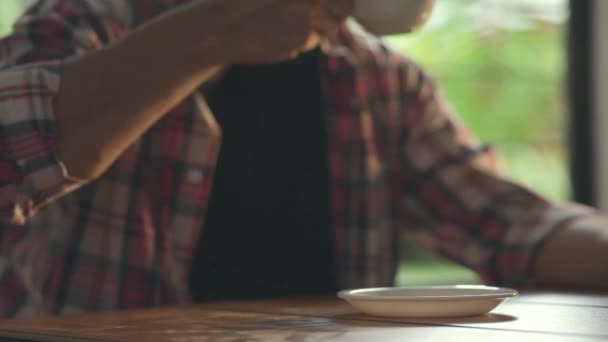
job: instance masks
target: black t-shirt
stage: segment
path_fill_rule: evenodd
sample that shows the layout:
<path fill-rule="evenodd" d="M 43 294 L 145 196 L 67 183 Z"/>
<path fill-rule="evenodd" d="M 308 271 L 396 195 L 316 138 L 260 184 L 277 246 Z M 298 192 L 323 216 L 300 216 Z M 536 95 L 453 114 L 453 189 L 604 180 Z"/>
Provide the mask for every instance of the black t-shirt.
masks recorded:
<path fill-rule="evenodd" d="M 271 65 L 237 66 L 230 68 L 218 83 L 207 92 L 206 97 L 223 131 L 223 140 L 201 239 L 195 255 L 190 281 L 193 297 L 196 301 L 260 298 L 283 296 L 329 294 L 336 290 L 335 272 L 330 214 L 330 204 L 327 117 L 322 92 L 320 74 L 321 52 L 317 50 L 305 54 L 296 60 Z"/>

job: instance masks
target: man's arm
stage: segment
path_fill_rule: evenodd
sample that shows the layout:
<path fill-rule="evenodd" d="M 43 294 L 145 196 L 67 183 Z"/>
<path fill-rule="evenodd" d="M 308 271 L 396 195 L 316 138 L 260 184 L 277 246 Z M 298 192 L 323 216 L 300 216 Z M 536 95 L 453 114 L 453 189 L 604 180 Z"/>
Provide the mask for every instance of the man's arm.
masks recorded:
<path fill-rule="evenodd" d="M 101 175 L 118 157 L 129 146 L 166 113 L 192 93 L 213 74 L 220 64 L 219 47 L 211 27 L 206 28 L 195 21 L 210 21 L 187 8 L 183 8 L 147 24 L 111 45 L 89 54 L 67 62 L 62 67 L 62 81 L 54 106 L 59 135 L 57 149 L 58 157 L 65 165 L 70 175 L 84 179 L 93 179 Z M 197 43 L 193 34 L 184 31 L 188 27 L 196 27 L 210 35 L 200 35 Z M 183 46 L 176 44 L 182 36 Z"/>
<path fill-rule="evenodd" d="M 400 79 L 401 89 L 408 101 L 404 103 L 402 164 L 404 173 L 403 202 L 407 213 L 408 227 L 418 242 L 437 254 L 475 270 L 485 282 L 513 286 L 573 286 L 589 289 L 607 289 L 608 283 L 608 221 L 591 209 L 576 205 L 553 203 L 524 187 L 505 178 L 498 167 L 497 156 L 491 148 L 479 145 L 442 99 L 433 83 L 412 63 L 403 61 Z"/>
<path fill-rule="evenodd" d="M 120 36 L 126 29 L 125 17 L 103 15 L 99 13 L 111 13 L 110 2 L 96 2 L 94 7 L 86 0 L 79 1 L 65 0 L 44 0 L 36 3 L 15 25 L 12 34 L 0 40 L 0 220 L 15 224 L 21 224 L 39 208 L 52 200 L 81 186 L 85 182 L 69 175 L 64 164 L 56 157 L 57 136 L 54 103 L 60 87 L 63 59 L 97 49 Z"/>
<path fill-rule="evenodd" d="M 69 44 L 80 37 L 94 35 L 95 31 L 88 27 L 73 27 L 72 22 L 86 22 L 87 13 L 75 18 L 66 17 L 65 11 L 70 12 L 78 1 L 60 0 L 47 2 L 55 5 L 44 15 L 38 16 L 26 26 L 40 29 L 41 38 L 51 42 L 38 60 L 48 61 L 44 56 L 52 55 L 56 60 L 72 56 L 72 60 L 55 62 L 54 74 L 44 97 L 29 119 L 20 119 L 31 126 L 34 121 L 44 122 L 49 132 L 36 132 L 36 137 L 44 135 L 44 159 L 53 159 L 44 169 L 53 171 L 40 172 L 40 167 L 28 174 L 23 164 L 34 164 L 18 153 L 20 140 L 32 135 L 33 129 L 11 124 L 16 114 L 14 99 L 24 108 L 32 101 L 28 91 L 10 98 L 0 97 L 0 117 L 6 119 L 1 128 L 12 132 L 5 138 L 6 164 L 21 165 L 21 181 L 0 182 L 0 192 L 5 198 L 0 200 L 0 215 L 19 224 L 49 200 L 74 188 L 79 184 L 75 179 L 89 180 L 98 177 L 117 159 L 119 155 L 153 124 L 208 79 L 221 65 L 237 63 L 261 63 L 282 60 L 316 44 L 318 31 L 325 31 L 341 23 L 352 11 L 352 0 L 310 2 L 306 0 L 281 1 L 277 0 L 199 0 L 164 14 L 109 45 L 98 44 L 86 54 L 75 55 L 77 49 Z M 6 75 L 12 73 L 12 79 L 18 79 L 21 72 L 29 73 L 40 70 L 41 65 L 27 65 L 3 72 L 0 76 L 8 83 Z M 17 83 L 7 86 L 9 90 L 22 87 Z M 45 186 L 24 187 L 23 182 Z M 36 174 L 44 181 L 32 181 Z M 23 44 L 37 43 L 34 38 Z M 91 42 L 100 42 L 98 34 Z M 11 37 L 6 45 L 11 46 Z"/>
<path fill-rule="evenodd" d="M 282 1 L 278 0 L 206 0 L 197 1 L 170 12 L 141 27 L 113 45 L 63 65 L 62 86 L 55 102 L 59 132 L 58 154 L 72 176 L 89 179 L 97 177 L 135 140 L 166 113 L 194 91 L 223 65 L 237 63 L 265 63 L 285 59 L 305 49 L 313 47 L 318 41 L 317 31 L 326 31 L 339 24 L 352 12 L 352 0 L 338 0 L 313 2 L 305 0 Z"/>

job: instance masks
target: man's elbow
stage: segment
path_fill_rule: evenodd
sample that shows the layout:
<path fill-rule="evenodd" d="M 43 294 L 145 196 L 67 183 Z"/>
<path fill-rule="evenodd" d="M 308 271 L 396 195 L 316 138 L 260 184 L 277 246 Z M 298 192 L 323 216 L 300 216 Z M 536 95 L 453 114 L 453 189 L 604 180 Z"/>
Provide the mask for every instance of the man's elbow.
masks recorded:
<path fill-rule="evenodd" d="M 115 159 L 114 154 L 110 157 L 108 151 L 104 151 L 103 147 L 98 145 L 89 146 L 84 140 L 81 144 L 68 142 L 64 143 L 67 139 L 60 139 L 57 150 L 58 159 L 61 160 L 67 174 L 71 178 L 81 180 L 93 180 L 101 177 Z"/>
<path fill-rule="evenodd" d="M 32 214 L 30 209 L 33 208 L 31 201 L 26 201 L 18 202 L 19 198 L 17 190 L 18 186 L 17 184 L 5 184 L 0 187 L 0 223 L 6 223 L 10 225 L 23 225 Z"/>

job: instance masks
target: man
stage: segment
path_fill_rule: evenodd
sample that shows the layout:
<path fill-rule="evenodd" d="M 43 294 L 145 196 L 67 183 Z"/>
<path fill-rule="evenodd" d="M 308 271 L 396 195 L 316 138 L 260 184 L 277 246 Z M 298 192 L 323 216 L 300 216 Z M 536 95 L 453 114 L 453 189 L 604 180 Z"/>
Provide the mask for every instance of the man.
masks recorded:
<path fill-rule="evenodd" d="M 0 43 L 0 211 L 2 236 L 0 254 L 0 311 L 3 317 L 131 308 L 209 300 L 330 293 L 340 288 L 392 285 L 398 261 L 401 232 L 410 231 L 425 248 L 474 269 L 485 282 L 518 286 L 569 286 L 591 289 L 608 288 L 608 237 L 606 221 L 589 208 L 552 203 L 503 178 L 495 167 L 493 151 L 478 145 L 449 110 L 428 78 L 412 62 L 387 48 L 369 34 L 354 31 L 342 22 L 354 11 L 351 0 L 188 0 L 47 0 L 38 2 L 17 24 L 15 33 Z"/>

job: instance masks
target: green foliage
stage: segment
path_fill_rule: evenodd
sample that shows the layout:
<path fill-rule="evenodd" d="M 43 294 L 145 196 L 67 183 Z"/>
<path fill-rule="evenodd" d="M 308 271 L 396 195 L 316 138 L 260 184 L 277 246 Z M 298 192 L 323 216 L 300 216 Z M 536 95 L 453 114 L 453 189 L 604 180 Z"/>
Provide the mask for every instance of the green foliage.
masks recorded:
<path fill-rule="evenodd" d="M 456 267 L 452 265 L 443 263 L 418 262 L 411 264 L 403 264 L 398 273 L 396 281 L 397 286 L 429 286 L 471 284 L 478 284 L 480 282 L 476 275 L 471 271 L 462 267 Z"/>
<path fill-rule="evenodd" d="M 565 124 L 567 109 L 565 91 L 565 29 L 564 16 L 557 13 L 550 17 L 542 11 L 550 6 L 553 11 L 560 6 L 566 9 L 565 0 L 547 0 L 532 4 L 510 0 L 498 1 L 481 0 L 473 1 L 462 1 L 444 0 L 439 2 L 435 16 L 428 29 L 414 35 L 405 35 L 386 38 L 388 43 L 409 55 L 431 73 L 462 118 L 480 139 L 497 147 L 503 156 L 511 177 L 554 199 L 566 199 L 569 195 L 569 190 L 565 142 Z"/>
<path fill-rule="evenodd" d="M 7 34 L 10 30 L 14 21 L 29 1 L 17 0 L 2 0 L 0 3 L 0 36 Z"/>

